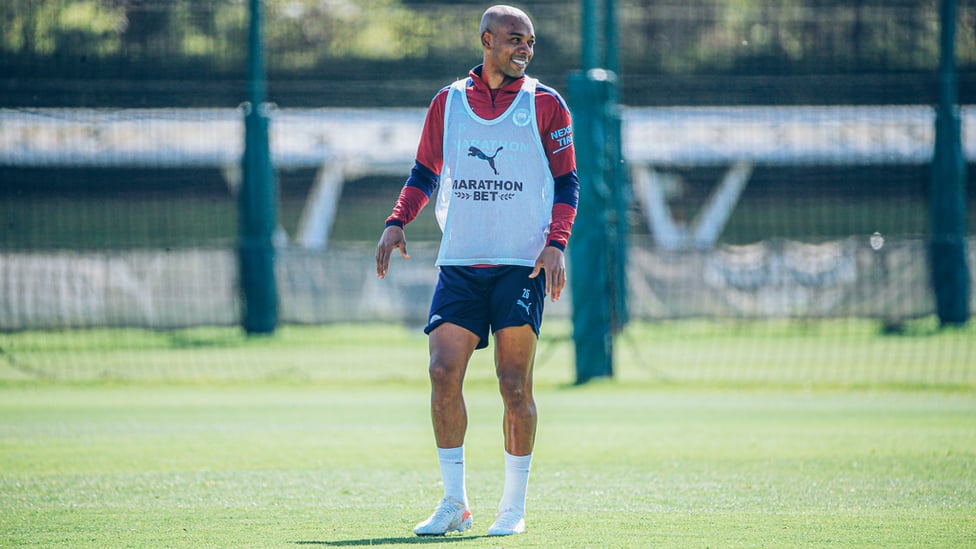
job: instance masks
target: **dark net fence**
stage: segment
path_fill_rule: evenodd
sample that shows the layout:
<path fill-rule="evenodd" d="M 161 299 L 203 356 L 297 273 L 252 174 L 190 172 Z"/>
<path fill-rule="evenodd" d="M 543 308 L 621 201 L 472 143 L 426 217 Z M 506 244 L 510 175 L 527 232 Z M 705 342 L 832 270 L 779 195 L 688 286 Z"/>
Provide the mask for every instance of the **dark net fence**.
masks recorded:
<path fill-rule="evenodd" d="M 629 292 L 634 323 L 706 320 L 720 336 L 734 324 L 867 319 L 882 333 L 913 333 L 913 323 L 930 322 L 935 310 L 928 274 L 929 187 L 939 46 L 938 1 L 812 0 L 773 6 L 757 0 L 696 0 L 680 3 L 618 1 L 625 158 L 631 182 Z M 0 331 L 100 328 L 167 329 L 240 324 L 236 250 L 247 52 L 247 1 L 13 0 L 0 4 Z M 265 3 L 265 40 L 277 191 L 276 267 L 282 323 L 422 322 L 432 290 L 438 229 L 429 211 L 408 228 L 413 260 L 395 264 L 392 277 L 380 283 L 373 275 L 372 248 L 412 162 L 425 107 L 434 93 L 481 60 L 477 34 L 482 2 L 273 0 Z M 580 15 L 578 3 L 542 1 L 523 5 L 534 19 L 539 42 L 530 73 L 565 93 L 569 72 L 579 69 Z M 958 13 L 956 46 L 969 212 L 976 200 L 976 71 L 976 2 L 961 1 Z M 972 381 L 976 344 L 957 344 L 938 360 L 960 367 L 953 381 Z M 572 304 L 565 300 L 546 311 L 555 320 L 570 317 Z M 745 361 L 770 363 L 798 357 L 748 356 Z"/>

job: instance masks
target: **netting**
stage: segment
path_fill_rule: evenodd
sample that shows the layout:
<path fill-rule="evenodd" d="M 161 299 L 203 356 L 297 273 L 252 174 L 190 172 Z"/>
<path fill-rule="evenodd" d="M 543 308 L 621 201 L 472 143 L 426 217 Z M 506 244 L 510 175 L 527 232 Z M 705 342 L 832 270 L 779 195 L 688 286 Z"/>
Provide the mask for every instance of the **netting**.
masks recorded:
<path fill-rule="evenodd" d="M 627 273 L 630 313 L 635 323 L 708 322 L 718 337 L 733 323 L 811 322 L 856 319 L 875 321 L 881 334 L 935 314 L 927 260 L 938 19 L 937 2 L 797 2 L 787 6 L 712 0 L 671 4 L 620 2 L 619 21 L 625 157 L 632 186 L 630 260 Z M 236 254 L 246 51 L 247 3 L 233 1 L 169 2 L 43 0 L 0 5 L 0 182 L 0 331 L 112 328 L 165 330 L 240 324 Z M 410 168 L 426 104 L 437 89 L 464 74 L 481 56 L 476 41 L 480 2 L 352 2 L 266 1 L 272 153 L 277 170 L 278 203 L 276 267 L 281 323 L 397 322 L 415 326 L 425 318 L 434 280 L 433 254 L 439 233 L 430 211 L 407 228 L 413 260 L 396 262 L 388 280 L 375 280 L 372 254 L 383 223 Z M 560 90 L 578 63 L 579 6 L 539 1 L 530 8 L 539 38 L 532 74 Z M 976 4 L 959 2 L 957 49 L 968 209 L 976 205 L 976 84 Z M 819 360 L 804 346 L 804 356 L 719 356 L 730 368 L 748 362 L 832 360 L 827 349 Z M 941 360 L 964 366 L 976 362 L 976 343 L 957 345 Z M 547 310 L 548 319 L 567 320 L 573 309 L 568 296 Z M 976 287 L 973 230 L 969 231 L 970 287 Z"/>
<path fill-rule="evenodd" d="M 800 319 L 873 318 L 892 324 L 933 315 L 934 307 L 924 256 L 927 244 L 919 239 L 883 242 L 854 238 L 817 244 L 775 239 L 743 246 L 724 246 L 708 251 L 679 252 L 634 245 L 628 270 L 629 311 L 637 322 L 695 318 L 767 320 Z M 236 259 L 232 249 L 182 249 L 166 251 L 86 252 L 0 252 L 0 330 L 132 327 L 163 329 L 240 324 Z M 326 252 L 281 247 L 275 256 L 282 322 L 304 324 L 389 321 L 423 324 L 437 275 L 435 246 L 419 242 L 411 247 L 411 261 L 396 262 L 394 274 L 383 282 L 370 275 L 375 266 L 369 249 L 359 246 L 341 246 Z M 567 319 L 573 310 L 570 296 L 547 308 L 547 317 Z M 970 308 L 976 311 L 976 298 L 970 298 Z M 976 259 L 970 246 L 970 262 Z"/>

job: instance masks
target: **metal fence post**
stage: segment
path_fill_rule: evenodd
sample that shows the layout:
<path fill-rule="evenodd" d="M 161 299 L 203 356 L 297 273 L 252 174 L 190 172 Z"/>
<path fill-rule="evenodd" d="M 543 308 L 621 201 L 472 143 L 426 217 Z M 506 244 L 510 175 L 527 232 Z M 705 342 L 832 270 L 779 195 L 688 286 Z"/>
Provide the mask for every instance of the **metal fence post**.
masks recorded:
<path fill-rule="evenodd" d="M 242 304 L 242 325 L 247 334 L 269 334 L 275 331 L 278 317 L 278 302 L 274 268 L 275 253 L 272 239 L 276 224 L 277 197 L 274 171 L 270 154 L 265 76 L 261 23 L 261 0 L 250 0 L 249 56 L 248 73 L 248 105 L 245 115 L 245 148 L 242 162 L 243 178 L 239 195 L 239 239 L 240 285 Z"/>
<path fill-rule="evenodd" d="M 931 281 L 935 295 L 938 316 L 942 325 L 965 324 L 969 317 L 969 274 L 966 262 L 966 241 L 965 162 L 961 147 L 961 127 L 957 99 L 954 53 L 956 10 L 956 0 L 943 0 L 941 7 L 941 47 L 939 73 L 939 99 L 936 111 L 935 134 L 935 148 L 932 162 L 930 196 L 930 218 L 931 224 L 930 263 Z"/>

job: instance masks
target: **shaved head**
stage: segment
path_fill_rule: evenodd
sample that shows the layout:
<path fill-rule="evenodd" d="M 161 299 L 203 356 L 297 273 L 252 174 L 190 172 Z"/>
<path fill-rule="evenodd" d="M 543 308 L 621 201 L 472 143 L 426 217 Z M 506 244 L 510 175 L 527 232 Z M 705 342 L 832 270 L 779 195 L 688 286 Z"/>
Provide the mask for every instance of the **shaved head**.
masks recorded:
<path fill-rule="evenodd" d="M 530 19 L 522 10 L 506 5 L 495 5 L 486 10 L 481 21 L 481 42 L 484 54 L 482 77 L 488 84 L 491 89 L 498 89 L 510 82 L 523 77 L 526 69 L 532 59 L 535 41 L 535 33 Z"/>
<path fill-rule="evenodd" d="M 480 26 L 480 33 L 489 32 L 493 32 L 505 19 L 510 18 L 522 19 L 526 22 L 530 21 L 528 16 L 522 10 L 506 5 L 496 5 L 487 9 L 483 15 Z"/>

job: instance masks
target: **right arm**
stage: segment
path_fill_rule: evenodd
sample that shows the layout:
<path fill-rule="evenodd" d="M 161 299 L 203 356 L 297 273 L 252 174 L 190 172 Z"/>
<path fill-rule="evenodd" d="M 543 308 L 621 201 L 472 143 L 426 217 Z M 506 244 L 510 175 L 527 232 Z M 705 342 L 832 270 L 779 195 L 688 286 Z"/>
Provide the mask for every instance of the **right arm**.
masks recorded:
<path fill-rule="evenodd" d="M 444 88 L 433 99 L 427 113 L 419 145 L 415 164 L 401 191 L 391 214 L 386 220 L 386 227 L 378 243 L 376 252 L 377 274 L 378 278 L 384 278 L 388 272 L 393 250 L 398 248 L 402 257 L 408 258 L 404 228 L 409 223 L 414 220 L 427 203 L 437 187 L 440 172 L 443 162 L 443 152 L 442 148 L 444 113 L 448 88 Z"/>

